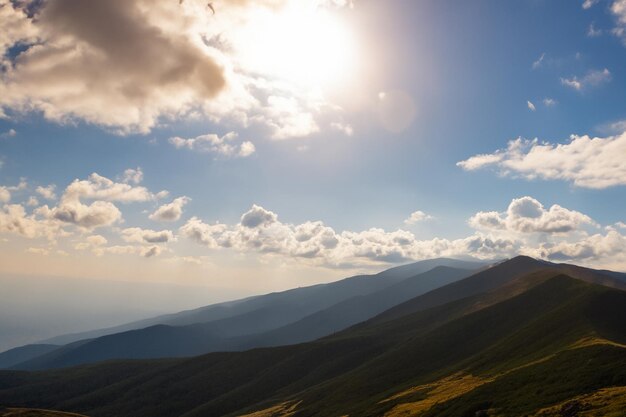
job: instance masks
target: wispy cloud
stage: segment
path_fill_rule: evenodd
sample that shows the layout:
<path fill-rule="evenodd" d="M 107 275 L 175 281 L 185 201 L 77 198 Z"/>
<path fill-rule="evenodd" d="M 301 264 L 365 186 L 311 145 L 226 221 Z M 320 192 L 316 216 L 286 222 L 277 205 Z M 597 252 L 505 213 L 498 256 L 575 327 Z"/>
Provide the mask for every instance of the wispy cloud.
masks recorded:
<path fill-rule="evenodd" d="M 535 106 L 531 101 L 527 101 L 527 106 L 529 110 L 533 112 L 536 111 L 536 107 Z"/>
<path fill-rule="evenodd" d="M 580 91 L 590 87 L 595 87 L 607 83 L 611 80 L 611 75 L 610 71 L 606 67 L 602 70 L 592 70 L 590 71 L 582 77 L 575 76 L 568 78 L 561 78 L 562 85 L 566 86 L 575 90 Z"/>
<path fill-rule="evenodd" d="M 247 157 L 253 154 L 257 150 L 251 141 L 244 141 L 237 144 L 238 134 L 235 132 L 230 132 L 220 137 L 215 134 L 208 134 L 186 139 L 179 137 L 171 137 L 168 142 L 178 149 L 187 149 L 202 152 L 213 153 L 229 157 Z"/>

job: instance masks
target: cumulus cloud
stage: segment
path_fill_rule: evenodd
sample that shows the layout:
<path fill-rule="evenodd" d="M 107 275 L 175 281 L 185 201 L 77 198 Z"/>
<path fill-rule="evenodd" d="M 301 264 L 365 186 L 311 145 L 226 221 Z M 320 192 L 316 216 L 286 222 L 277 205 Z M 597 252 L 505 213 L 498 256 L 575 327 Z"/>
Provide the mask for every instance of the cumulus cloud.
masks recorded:
<path fill-rule="evenodd" d="M 138 184 L 142 182 L 143 180 L 143 173 L 142 169 L 139 167 L 135 169 L 133 169 L 129 168 L 124 171 L 122 178 L 122 182 L 128 184 Z"/>
<path fill-rule="evenodd" d="M 58 223 L 50 219 L 40 211 L 36 209 L 34 213 L 28 214 L 23 206 L 18 204 L 4 205 L 0 211 L 0 233 L 6 233 L 21 236 L 29 239 L 33 239 L 42 237 L 54 242 L 59 237 L 67 235 Z"/>
<path fill-rule="evenodd" d="M 55 193 L 56 185 L 52 184 L 45 187 L 42 186 L 38 186 L 35 191 L 42 197 L 48 200 L 55 200 L 57 197 Z"/>
<path fill-rule="evenodd" d="M 581 91 L 590 87 L 595 87 L 607 83 L 612 79 L 610 71 L 606 68 L 602 70 L 592 70 L 588 72 L 581 78 L 575 76 L 568 78 L 561 78 L 561 84 L 568 87 L 578 91 Z"/>
<path fill-rule="evenodd" d="M 11 194 L 7 187 L 3 186 L 0 186 L 0 203 L 5 203 L 9 202 L 11 198 Z"/>
<path fill-rule="evenodd" d="M 433 219 L 433 217 L 423 212 L 423 211 L 418 210 L 414 212 L 404 221 L 405 224 L 410 225 L 416 224 L 416 223 L 424 221 Z"/>
<path fill-rule="evenodd" d="M 161 206 L 153 213 L 149 217 L 150 219 L 155 221 L 170 222 L 178 221 L 181 217 L 183 213 L 183 208 L 191 199 L 187 197 L 183 196 L 175 199 L 171 203 L 165 204 Z"/>
<path fill-rule="evenodd" d="M 615 0 L 611 5 L 610 9 L 616 20 L 616 25 L 612 31 L 613 34 L 618 37 L 621 38 L 626 46 L 626 0 Z"/>
<path fill-rule="evenodd" d="M 574 231 L 585 225 L 597 225 L 590 217 L 582 213 L 564 208 L 556 204 L 547 209 L 537 200 L 529 196 L 513 199 L 504 214 L 494 211 L 477 213 L 468 220 L 471 227 L 478 229 L 506 230 L 519 233 L 565 233 Z"/>
<path fill-rule="evenodd" d="M 337 231 L 320 221 L 309 221 L 299 224 L 289 224 L 281 222 L 276 213 L 256 205 L 242 215 L 240 223 L 231 225 L 220 223 L 207 223 L 196 217 L 191 218 L 179 229 L 180 235 L 212 250 L 232 250 L 244 253 L 251 253 L 330 267 L 365 267 L 375 265 L 405 262 L 442 256 L 455 257 L 471 256 L 482 259 L 499 259 L 523 253 L 545 259 L 576 260 L 585 254 L 592 261 L 598 263 L 612 262 L 620 257 L 616 249 L 625 238 L 615 229 L 610 228 L 606 234 L 588 234 L 587 230 L 598 231 L 596 223 L 584 214 L 555 205 L 547 208 L 532 197 L 523 197 L 512 201 L 505 212 L 480 212 L 471 217 L 469 224 L 478 231 L 466 237 L 458 239 L 437 238 L 426 240 L 419 240 L 410 232 L 404 230 L 388 231 L 377 228 L 360 231 Z M 588 248 L 594 244 L 599 244 L 598 248 L 592 251 L 575 248 Z"/>
<path fill-rule="evenodd" d="M 243 36 L 247 27 L 261 16 L 312 5 L 298 0 L 270 0 L 254 2 L 219 2 L 219 18 L 215 18 L 201 2 L 155 2 L 148 0 L 114 0 L 91 3 L 57 0 L 4 2 L 0 10 L 0 53 L 3 72 L 0 81 L 0 114 L 38 111 L 47 119 L 61 123 L 83 121 L 101 126 L 120 134 L 145 133 L 164 122 L 200 116 L 217 123 L 226 122 L 246 127 L 255 122 L 269 129 L 271 136 L 278 139 L 308 135 L 319 130 L 316 119 L 326 114 L 338 113 L 338 107 L 318 105 L 328 104 L 326 99 L 312 99 L 310 90 L 282 86 L 258 64 L 272 60 L 267 56 L 252 61 L 244 59 L 242 49 L 249 48 L 249 37 Z M 349 6 L 351 2 L 321 1 L 311 2 L 316 7 L 330 2 L 339 7 Z M 250 144 L 245 145 L 246 152 L 252 152 Z"/>
<path fill-rule="evenodd" d="M 519 138 L 509 142 L 507 148 L 497 151 L 492 154 L 483 154 L 474 156 L 464 161 L 458 162 L 457 165 L 466 170 L 475 170 L 487 167 L 494 167 L 503 175 L 517 175 L 527 179 L 563 180 L 568 181 L 579 187 L 601 189 L 614 186 L 626 185 L 626 149 L 626 132 L 619 135 L 604 138 L 572 135 L 569 142 L 564 144 L 554 144 Z"/>
<path fill-rule="evenodd" d="M 483 258 L 491 258 L 514 252 L 518 246 L 515 242 L 507 238 L 491 237 L 478 233 L 463 239 L 452 240 L 444 239 L 435 239 L 424 241 L 417 240 L 412 233 L 402 230 L 388 232 L 378 228 L 373 228 L 359 232 L 347 231 L 339 232 L 319 221 L 309 221 L 299 224 L 286 224 L 281 222 L 275 213 L 255 204 L 250 210 L 242 215 L 240 224 L 230 225 L 219 223 L 207 224 L 195 216 L 180 228 L 180 235 L 212 249 L 228 249 L 244 252 L 252 252 L 270 256 L 280 256 L 331 267 L 364 266 L 385 263 L 395 263 L 440 256 L 464 256 L 471 255 Z"/>
<path fill-rule="evenodd" d="M 260 226 L 268 226 L 277 221 L 277 216 L 276 214 L 257 205 L 253 205 L 251 209 L 247 212 L 242 215 L 241 220 L 241 224 L 246 227 L 251 229 L 256 228 Z"/>
<path fill-rule="evenodd" d="M 133 228 L 126 228 L 121 231 L 122 238 L 127 242 L 132 243 L 165 243 L 173 241 L 175 239 L 172 232 L 168 230 L 156 231 L 148 229 L 143 229 L 135 227 Z"/>
<path fill-rule="evenodd" d="M 122 213 L 112 202 L 128 203 L 148 201 L 156 197 L 145 188 L 124 183 L 117 183 L 94 172 L 85 180 L 75 180 L 65 189 L 58 206 L 49 210 L 48 216 L 65 223 L 73 224 L 81 228 L 90 229 L 111 225 L 118 222 L 122 219 Z M 82 200 L 96 200 L 88 204 Z"/>
<path fill-rule="evenodd" d="M 220 137 L 215 134 L 209 134 L 198 136 L 194 138 L 185 139 L 180 137 L 173 137 L 169 138 L 169 142 L 178 149 L 186 149 L 204 152 L 214 153 L 230 157 L 247 157 L 253 154 L 256 150 L 253 143 L 249 141 L 244 141 L 240 143 L 235 143 L 239 135 L 235 132 L 230 132 Z"/>

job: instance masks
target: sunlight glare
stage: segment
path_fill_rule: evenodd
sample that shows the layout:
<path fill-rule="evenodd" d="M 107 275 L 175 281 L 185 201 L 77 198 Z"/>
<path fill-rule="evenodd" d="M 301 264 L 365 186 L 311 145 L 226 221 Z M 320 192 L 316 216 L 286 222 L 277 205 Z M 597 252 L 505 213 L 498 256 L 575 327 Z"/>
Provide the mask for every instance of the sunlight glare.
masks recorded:
<path fill-rule="evenodd" d="M 346 22 L 328 9 L 312 7 L 292 7 L 277 11 L 265 10 L 258 13 L 255 20 L 245 31 L 240 43 L 242 64 L 253 71 L 305 86 L 323 88 L 345 80 L 354 71 L 356 58 L 356 44 Z"/>

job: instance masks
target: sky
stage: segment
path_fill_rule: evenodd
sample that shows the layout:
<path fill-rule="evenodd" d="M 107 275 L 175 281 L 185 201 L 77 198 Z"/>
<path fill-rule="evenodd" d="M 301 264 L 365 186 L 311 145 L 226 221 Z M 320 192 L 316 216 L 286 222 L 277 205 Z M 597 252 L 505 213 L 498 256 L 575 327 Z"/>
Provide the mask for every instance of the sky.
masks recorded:
<path fill-rule="evenodd" d="M 149 296 L 132 304 L 135 309 L 168 311 L 201 304 L 197 297 L 180 295 L 208 291 L 214 300 L 303 286 L 428 258 L 448 257 L 496 260 L 522 254 L 548 260 L 626 271 L 626 0 L 524 0 L 515 2 L 430 0 L 214 0 L 212 10 L 200 0 L 0 1 L 0 274 L 3 285 L 49 279 L 46 295 L 53 302 L 77 287 L 67 282 L 127 283 L 105 299 L 116 300 L 151 283 L 178 288 L 171 300 Z"/>

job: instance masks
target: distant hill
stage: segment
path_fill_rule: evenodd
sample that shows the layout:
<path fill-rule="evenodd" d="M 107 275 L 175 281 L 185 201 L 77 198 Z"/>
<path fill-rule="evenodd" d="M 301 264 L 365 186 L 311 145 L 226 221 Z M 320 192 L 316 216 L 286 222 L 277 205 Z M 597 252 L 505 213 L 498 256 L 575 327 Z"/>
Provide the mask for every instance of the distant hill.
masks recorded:
<path fill-rule="evenodd" d="M 32 359 L 50 352 L 59 348 L 59 345 L 43 344 L 35 344 L 33 345 L 26 345 L 22 347 L 11 349 L 0 354 L 0 369 L 6 369 L 18 364 Z"/>
<path fill-rule="evenodd" d="M 302 312 L 299 317 L 291 320 L 295 320 L 349 298 L 370 293 L 386 287 L 404 279 L 430 270 L 438 266 L 446 266 L 459 269 L 476 270 L 485 266 L 485 262 L 469 261 L 445 258 L 437 258 L 417 262 L 392 268 L 373 275 L 358 275 L 330 283 L 298 288 L 290 290 L 215 304 L 173 314 L 163 315 L 122 325 L 109 328 L 58 336 L 40 342 L 44 344 L 64 345 L 77 341 L 159 325 L 180 326 L 219 320 L 257 311 L 269 305 L 278 305 L 286 303 L 299 303 Z"/>
<path fill-rule="evenodd" d="M 352 290 L 357 295 L 340 301 L 326 308 L 327 301 L 346 297 L 330 296 L 327 286 L 316 286 L 316 292 L 310 296 L 319 300 L 303 300 L 301 295 L 292 291 L 281 293 L 279 298 L 274 294 L 263 303 L 255 302 L 257 309 L 235 316 L 213 321 L 183 326 L 158 325 L 73 343 L 13 366 L 13 369 L 30 370 L 52 369 L 111 359 L 146 359 L 150 358 L 194 356 L 214 351 L 236 351 L 257 347 L 289 344 L 312 340 L 335 332 L 372 317 L 392 306 L 433 289 L 471 275 L 472 271 L 439 266 L 431 270 L 405 279 L 396 269 L 376 275 L 376 279 L 366 277 L 330 284 L 336 290 L 341 285 L 345 291 Z M 306 316 L 313 305 L 326 307 Z M 420 269 L 403 267 L 403 274 Z M 378 291 L 371 292 L 373 287 L 381 287 Z M 387 272 L 395 273 L 391 279 Z"/>
<path fill-rule="evenodd" d="M 436 300 L 426 294 L 407 302 L 408 307 L 387 311 L 373 319 L 327 337 L 303 344 L 236 352 L 213 353 L 195 358 L 141 361 L 116 361 L 67 369 L 33 373 L 10 371 L 0 371 L 0 404 L 69 410 L 94 416 L 258 416 L 290 415 L 295 416 L 491 416 L 563 416 L 562 410 L 584 410 L 591 415 L 608 415 L 626 401 L 626 292 L 593 282 L 604 282 L 606 274 L 587 271 L 584 280 L 569 276 L 551 265 L 534 269 L 535 259 L 516 258 L 465 279 L 438 289 L 437 301 L 456 296 L 464 288 L 473 293 L 431 307 L 414 300 Z M 619 287 L 619 280 L 607 282 Z"/>

